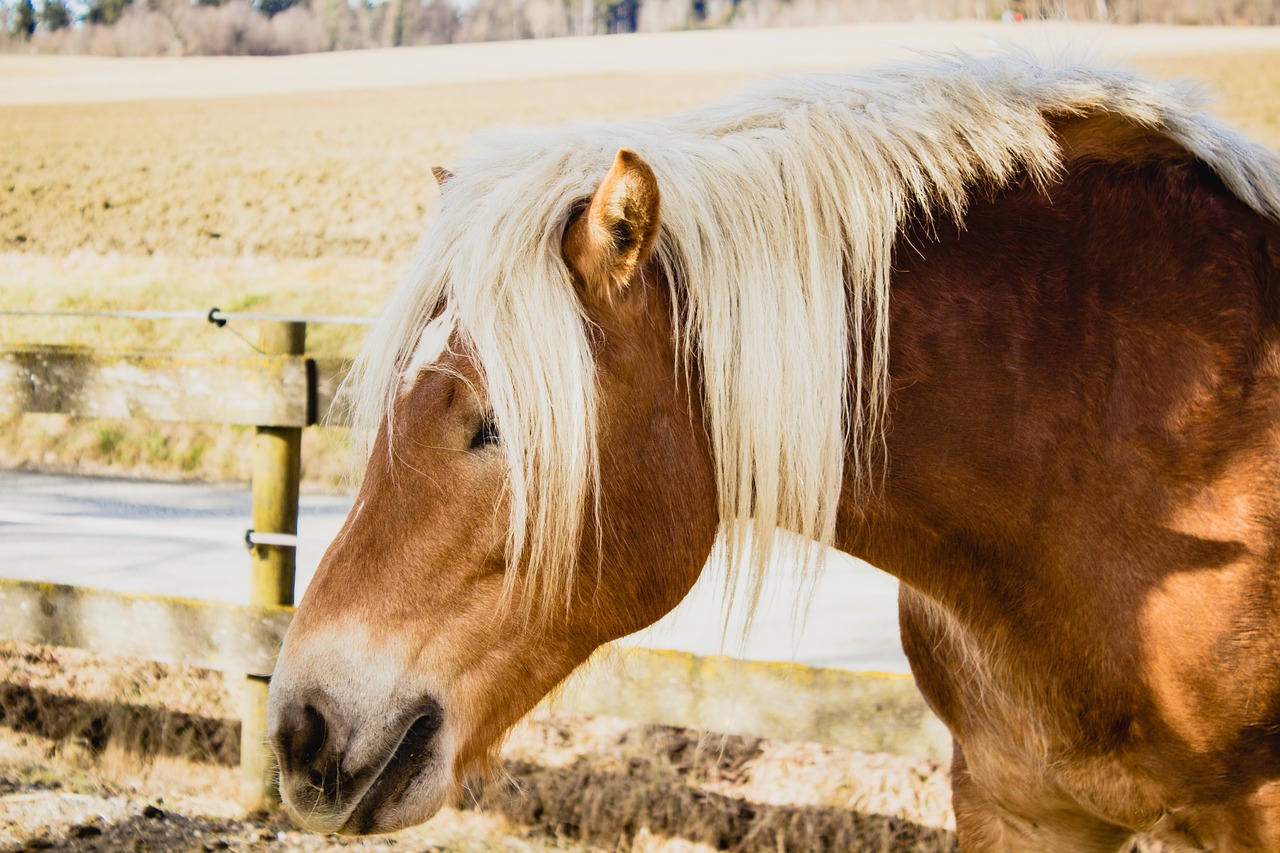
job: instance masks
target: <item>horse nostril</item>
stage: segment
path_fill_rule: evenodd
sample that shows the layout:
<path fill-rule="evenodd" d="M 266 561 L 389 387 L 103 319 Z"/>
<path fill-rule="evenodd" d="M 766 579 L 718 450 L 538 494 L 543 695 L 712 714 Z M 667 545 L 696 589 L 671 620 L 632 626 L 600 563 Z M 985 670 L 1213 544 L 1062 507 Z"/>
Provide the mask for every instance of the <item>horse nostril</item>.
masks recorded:
<path fill-rule="evenodd" d="M 430 699 L 424 708 L 424 713 L 415 720 L 406 733 L 404 742 L 415 756 L 426 752 L 443 723 L 443 712 L 438 703 Z"/>
<path fill-rule="evenodd" d="M 311 704 L 305 704 L 300 715 L 295 719 L 296 727 L 283 733 L 283 753 L 281 757 L 291 768 L 301 769 L 311 767 L 319 757 L 325 745 L 328 735 L 328 726 L 324 715 Z"/>
<path fill-rule="evenodd" d="M 303 764 L 309 764 L 317 757 L 324 745 L 327 738 L 328 729 L 325 717 L 313 706 L 309 704 L 303 708 L 304 720 L 301 734 L 303 738 L 299 748 L 299 756 Z"/>

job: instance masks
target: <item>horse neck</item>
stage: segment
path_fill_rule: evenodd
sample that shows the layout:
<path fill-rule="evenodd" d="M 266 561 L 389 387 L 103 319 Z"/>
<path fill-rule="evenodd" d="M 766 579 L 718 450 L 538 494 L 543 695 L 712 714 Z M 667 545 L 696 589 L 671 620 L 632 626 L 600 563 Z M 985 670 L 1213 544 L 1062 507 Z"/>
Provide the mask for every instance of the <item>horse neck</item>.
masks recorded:
<path fill-rule="evenodd" d="M 1279 402 L 1275 382 L 1239 388 L 1240 376 L 1274 373 L 1280 337 L 1266 273 L 1280 263 L 1280 231 L 1230 196 L 1204 166 L 1184 158 L 1113 168 L 1101 164 L 1070 166 L 1047 194 L 1020 184 L 991 199 L 975 198 L 963 223 L 913 223 L 898 240 L 891 300 L 890 366 L 893 389 L 883 488 L 868 500 L 849 482 L 839 514 L 836 545 L 899 577 L 974 632 L 1003 641 L 1066 615 L 1123 638 L 1150 590 L 1173 572 L 1226 564 L 1256 547 L 1275 519 L 1260 519 L 1256 529 L 1224 536 L 1209 518 L 1175 531 L 1195 495 L 1209 490 L 1226 501 L 1270 490 L 1263 475 L 1280 461 L 1268 409 Z M 1255 266 L 1214 263 L 1212 258 L 1254 258 Z"/>

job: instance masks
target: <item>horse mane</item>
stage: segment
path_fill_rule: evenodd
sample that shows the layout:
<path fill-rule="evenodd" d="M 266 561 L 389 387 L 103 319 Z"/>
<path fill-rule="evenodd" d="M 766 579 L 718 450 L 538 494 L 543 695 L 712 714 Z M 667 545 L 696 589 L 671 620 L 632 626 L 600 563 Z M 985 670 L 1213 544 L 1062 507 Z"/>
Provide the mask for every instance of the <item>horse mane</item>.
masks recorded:
<path fill-rule="evenodd" d="M 355 427 L 370 437 L 390 415 L 424 329 L 447 302 L 447 322 L 475 348 L 509 462 L 510 560 L 527 566 L 506 576 L 531 582 L 545 610 L 568 604 L 583 527 L 597 473 L 595 372 L 587 323 L 561 255 L 561 236 L 572 213 L 591 195 L 619 148 L 633 149 L 651 165 L 662 189 L 661 226 L 654 257 L 672 288 L 683 352 L 701 373 L 731 584 L 747 552 L 752 606 L 758 595 L 777 527 L 793 531 L 811 543 L 830 545 L 847 464 L 866 495 L 882 475 L 889 386 L 888 309 L 893 246 L 906 217 L 947 214 L 961 222 L 970 195 L 1023 179 L 1048 187 L 1063 164 L 1050 119 L 1108 113 L 1166 137 L 1211 167 L 1233 193 L 1261 214 L 1280 219 L 1280 156 L 1227 129 L 1200 111 L 1200 94 L 1187 84 L 1154 83 L 1130 72 L 1006 55 L 988 59 L 959 54 L 925 58 L 864 72 L 784 78 L 732 101 L 663 119 L 627 125 L 589 124 L 492 132 L 477 139 L 448 182 L 411 268 L 371 332 L 347 388 Z M 818 566 L 822 549 L 807 545 L 802 565 Z"/>

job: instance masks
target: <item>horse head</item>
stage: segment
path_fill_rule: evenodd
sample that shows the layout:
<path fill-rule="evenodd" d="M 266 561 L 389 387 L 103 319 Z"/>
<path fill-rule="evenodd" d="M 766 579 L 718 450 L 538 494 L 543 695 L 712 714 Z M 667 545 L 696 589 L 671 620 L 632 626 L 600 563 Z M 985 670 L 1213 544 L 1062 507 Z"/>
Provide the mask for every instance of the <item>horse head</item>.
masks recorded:
<path fill-rule="evenodd" d="M 486 371 L 511 367 L 482 363 L 476 341 L 447 300 L 441 301 L 404 365 L 372 446 L 356 505 L 321 563 L 290 628 L 271 684 L 268 731 L 280 762 L 282 798 L 308 827 L 322 832 L 380 833 L 424 821 L 491 759 L 505 732 L 600 645 L 654 622 L 681 601 L 706 561 L 717 527 L 711 453 L 695 389 L 677 347 L 669 286 L 650 258 L 659 226 L 659 189 L 653 171 L 638 155 L 622 150 L 592 196 L 565 213 L 559 248 L 568 289 L 590 348 L 593 376 L 580 420 L 594 433 L 573 454 L 579 467 L 555 475 L 546 471 L 547 420 L 571 414 L 543 411 L 535 426 L 491 393 Z M 567 506 L 577 517 L 546 521 Z M 441 170 L 442 191 L 457 178 Z"/>

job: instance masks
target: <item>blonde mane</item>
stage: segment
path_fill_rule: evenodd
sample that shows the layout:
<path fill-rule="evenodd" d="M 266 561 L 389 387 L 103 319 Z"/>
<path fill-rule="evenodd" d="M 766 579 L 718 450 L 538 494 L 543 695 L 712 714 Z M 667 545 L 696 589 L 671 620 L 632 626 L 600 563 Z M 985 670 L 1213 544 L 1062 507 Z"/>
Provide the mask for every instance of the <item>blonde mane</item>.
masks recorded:
<path fill-rule="evenodd" d="M 620 147 L 632 149 L 650 164 L 661 186 L 661 228 L 655 255 L 673 289 L 683 352 L 700 366 L 731 580 L 750 538 L 751 601 L 757 598 L 775 529 L 788 529 L 817 544 L 831 544 L 847 461 L 862 489 L 875 489 L 887 414 L 890 274 L 894 241 L 907 214 L 962 216 L 971 193 L 1022 177 L 1046 186 L 1060 167 L 1060 152 L 1047 117 L 1109 113 L 1157 130 L 1206 162 L 1239 198 L 1264 214 L 1280 218 L 1280 158 L 1201 114 L 1193 88 L 1153 83 L 1130 73 L 1064 64 L 1051 68 L 1026 57 L 977 58 L 955 54 L 854 74 L 785 79 L 734 101 L 660 120 L 630 125 L 585 124 L 492 133 L 477 140 L 448 183 L 411 269 L 371 332 L 349 388 L 356 427 L 371 436 L 388 417 L 428 320 L 447 302 L 449 324 L 475 348 L 510 465 L 510 560 L 527 564 L 521 575 L 538 589 L 544 610 L 566 603 L 597 468 L 594 366 L 580 303 L 561 257 L 561 237 L 572 211 L 592 194 Z M 821 549 L 808 548 L 804 565 L 817 565 Z"/>

